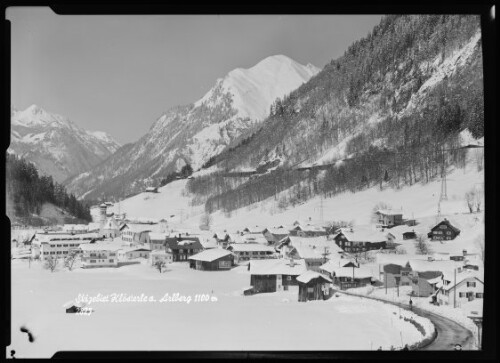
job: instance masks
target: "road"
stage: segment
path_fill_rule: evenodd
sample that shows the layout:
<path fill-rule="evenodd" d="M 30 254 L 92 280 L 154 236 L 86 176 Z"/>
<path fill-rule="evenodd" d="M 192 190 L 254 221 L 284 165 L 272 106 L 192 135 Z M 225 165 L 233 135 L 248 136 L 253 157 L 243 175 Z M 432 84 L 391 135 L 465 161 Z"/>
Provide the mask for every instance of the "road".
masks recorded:
<path fill-rule="evenodd" d="M 435 339 L 427 345 L 418 349 L 419 350 L 454 350 L 455 343 L 461 344 L 463 350 L 471 350 L 473 345 L 473 336 L 472 332 L 449 318 L 444 317 L 419 308 L 413 307 L 412 311 L 420 316 L 427 318 L 433 323 L 437 331 L 437 335 Z M 344 294 L 366 298 L 379 301 L 397 306 L 409 310 L 409 305 L 385 300 L 378 298 L 355 294 L 344 291 L 336 291 Z"/>

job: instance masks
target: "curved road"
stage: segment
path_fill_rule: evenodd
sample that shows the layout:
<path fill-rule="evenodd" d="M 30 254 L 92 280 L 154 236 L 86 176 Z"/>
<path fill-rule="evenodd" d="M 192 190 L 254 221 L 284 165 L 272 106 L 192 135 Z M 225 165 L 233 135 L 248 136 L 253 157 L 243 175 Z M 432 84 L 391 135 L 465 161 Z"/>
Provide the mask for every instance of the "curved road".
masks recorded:
<path fill-rule="evenodd" d="M 450 319 L 422 309 L 413 307 L 412 311 L 421 316 L 429 319 L 435 326 L 437 333 L 436 338 L 426 346 L 418 349 L 419 350 L 454 350 L 454 346 L 458 343 L 462 345 L 462 350 L 472 350 L 473 336 L 472 332 L 454 321 Z M 379 301 L 397 306 L 409 310 L 409 304 L 397 303 L 377 298 L 355 294 L 343 291 L 335 291 L 348 295 L 361 297 Z"/>

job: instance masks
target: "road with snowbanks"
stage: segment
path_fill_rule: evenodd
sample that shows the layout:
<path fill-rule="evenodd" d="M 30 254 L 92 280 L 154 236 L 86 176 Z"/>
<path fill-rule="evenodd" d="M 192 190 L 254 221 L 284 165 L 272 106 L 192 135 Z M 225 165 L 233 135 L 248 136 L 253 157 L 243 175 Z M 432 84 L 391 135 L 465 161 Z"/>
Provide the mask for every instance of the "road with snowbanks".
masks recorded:
<path fill-rule="evenodd" d="M 450 319 L 428 311 L 419 308 L 413 307 L 412 312 L 418 315 L 428 319 L 433 323 L 436 329 L 437 333 L 436 337 L 426 345 L 417 350 L 454 350 L 457 343 L 461 345 L 463 350 L 471 350 L 473 345 L 473 336 L 472 332 L 456 322 Z M 355 296 L 375 300 L 396 306 L 410 311 L 408 304 L 398 303 L 389 301 L 382 299 L 338 290 L 337 292 L 343 293 L 347 295 Z"/>

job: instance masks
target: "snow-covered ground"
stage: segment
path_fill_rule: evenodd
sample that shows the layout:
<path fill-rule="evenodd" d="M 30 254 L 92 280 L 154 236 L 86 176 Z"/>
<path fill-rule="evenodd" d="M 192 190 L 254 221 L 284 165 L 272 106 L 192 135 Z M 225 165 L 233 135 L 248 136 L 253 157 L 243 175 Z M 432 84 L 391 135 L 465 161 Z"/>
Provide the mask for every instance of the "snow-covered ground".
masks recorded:
<path fill-rule="evenodd" d="M 229 215 L 219 211 L 212 214 L 214 229 L 233 231 L 240 230 L 250 224 L 271 227 L 283 224 L 289 224 L 296 220 L 306 220 L 310 217 L 316 220 L 322 215 L 325 221 L 342 220 L 352 221 L 359 225 L 370 224 L 373 207 L 380 201 L 387 203 L 397 210 L 402 210 L 405 218 L 429 218 L 429 223 L 424 224 L 426 229 L 434 216 L 435 223 L 441 187 L 441 180 L 424 184 L 417 184 L 398 190 L 388 188 L 381 191 L 376 187 L 356 193 L 346 192 L 330 198 L 313 198 L 298 206 L 281 211 L 277 207 L 275 198 L 270 198 L 260 203 L 233 211 Z M 187 180 L 177 180 L 159 189 L 159 194 L 143 193 L 120 202 L 121 212 L 126 212 L 128 217 L 137 216 L 160 219 L 165 218 L 174 224 L 183 224 L 191 228 L 198 226 L 200 218 L 204 213 L 204 206 L 190 206 L 191 196 L 185 190 Z M 466 168 L 451 171 L 447 178 L 447 192 L 448 200 L 441 203 L 441 217 L 447 216 L 460 222 L 468 211 L 464 198 L 465 192 L 474 187 L 481 187 L 484 183 L 484 171 L 478 171 L 477 166 L 471 161 Z M 466 228 L 470 222 L 466 221 Z"/>
<path fill-rule="evenodd" d="M 7 349 L 7 353 L 14 348 L 17 357 L 49 357 L 57 350 L 365 350 L 396 347 L 422 340 L 422 334 L 411 324 L 399 318 L 397 308 L 378 302 L 340 295 L 326 301 L 298 302 L 297 289 L 284 292 L 242 296 L 242 289 L 249 285 L 250 277 L 244 266 L 228 271 L 214 272 L 191 270 L 186 263 L 175 263 L 168 265 L 168 272 L 161 273 L 146 264 L 129 265 L 118 268 L 76 269 L 72 271 L 60 270 L 52 273 L 42 268 L 41 263 L 32 262 L 30 268 L 27 261 L 12 260 L 12 343 Z M 89 304 L 95 311 L 90 315 L 66 314 L 62 304 L 77 298 L 81 294 L 89 298 L 108 296 L 109 301 Z M 153 296 L 157 302 L 111 302 L 113 294 L 124 294 L 128 296 Z M 195 294 L 205 294 L 217 301 L 194 302 Z M 177 292 L 185 301 L 159 302 L 167 294 L 174 299 Z M 33 333 L 35 340 L 30 344 L 25 333 L 19 332 L 22 325 Z"/>

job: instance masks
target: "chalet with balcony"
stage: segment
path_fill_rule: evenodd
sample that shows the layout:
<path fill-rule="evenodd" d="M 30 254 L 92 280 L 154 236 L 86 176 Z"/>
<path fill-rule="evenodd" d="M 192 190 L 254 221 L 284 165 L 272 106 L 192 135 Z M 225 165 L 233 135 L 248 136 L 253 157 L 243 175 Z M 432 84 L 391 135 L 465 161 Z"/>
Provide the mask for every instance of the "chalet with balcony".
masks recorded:
<path fill-rule="evenodd" d="M 435 227 L 434 226 L 428 234 L 428 237 L 432 240 L 437 241 L 448 240 L 452 240 L 456 238 L 460 234 L 460 230 L 454 226 L 445 218 L 442 222 L 438 223 Z"/>

